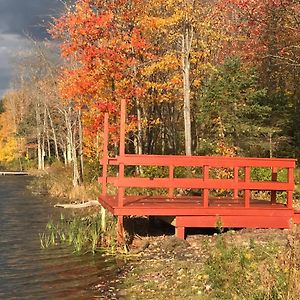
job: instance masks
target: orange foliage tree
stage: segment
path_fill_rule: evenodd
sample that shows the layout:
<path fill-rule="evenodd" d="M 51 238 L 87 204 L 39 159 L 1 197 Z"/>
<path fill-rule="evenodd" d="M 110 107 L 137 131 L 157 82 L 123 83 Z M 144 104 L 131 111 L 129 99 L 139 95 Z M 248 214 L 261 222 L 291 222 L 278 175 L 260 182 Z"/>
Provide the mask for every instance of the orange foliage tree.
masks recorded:
<path fill-rule="evenodd" d="M 86 135 L 86 143 L 89 144 L 97 137 L 102 125 L 104 112 L 108 112 L 112 115 L 111 119 L 117 121 L 120 108 L 120 101 L 125 98 L 130 106 L 134 105 L 134 100 L 143 97 L 145 88 L 143 83 L 140 79 L 140 69 L 149 56 L 149 46 L 142 33 L 143 29 L 140 21 L 144 0 L 124 0 L 110 1 L 88 0 L 77 0 L 74 6 L 70 6 L 64 16 L 55 20 L 50 31 L 54 38 L 61 38 L 61 52 L 67 63 L 64 65 L 60 85 L 61 95 L 68 101 L 72 101 L 75 107 L 82 110 Z M 111 126 L 111 132 L 116 131 L 116 126 Z"/>

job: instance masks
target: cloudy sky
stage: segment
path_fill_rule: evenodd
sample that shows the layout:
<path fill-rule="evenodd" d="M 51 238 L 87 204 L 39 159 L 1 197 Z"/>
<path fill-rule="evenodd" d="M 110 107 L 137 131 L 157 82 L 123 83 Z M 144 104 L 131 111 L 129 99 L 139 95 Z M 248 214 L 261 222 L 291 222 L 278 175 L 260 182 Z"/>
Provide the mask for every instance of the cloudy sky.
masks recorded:
<path fill-rule="evenodd" d="M 10 57 L 26 45 L 27 36 L 29 35 L 36 39 L 41 40 L 47 38 L 46 24 L 47 24 L 52 16 L 58 16 L 62 8 L 62 4 L 61 0 L 0 0 L 0 97 L 9 88 L 9 84 L 11 73 L 11 68 Z"/>

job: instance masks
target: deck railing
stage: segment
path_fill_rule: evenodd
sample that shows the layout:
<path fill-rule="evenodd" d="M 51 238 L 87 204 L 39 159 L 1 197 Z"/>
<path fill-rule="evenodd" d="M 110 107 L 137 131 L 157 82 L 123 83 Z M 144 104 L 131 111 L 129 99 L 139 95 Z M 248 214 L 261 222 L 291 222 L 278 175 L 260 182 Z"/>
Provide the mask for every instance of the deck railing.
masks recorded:
<path fill-rule="evenodd" d="M 99 180 L 104 187 L 105 192 L 107 183 L 113 183 L 118 189 L 118 207 L 124 206 L 124 201 L 125 189 L 133 187 L 142 188 L 168 188 L 168 198 L 174 197 L 174 191 L 176 188 L 187 189 L 197 189 L 202 190 L 203 208 L 209 207 L 209 191 L 217 189 L 229 190 L 233 191 L 232 199 L 237 199 L 241 193 L 243 195 L 245 208 L 250 208 L 251 204 L 251 191 L 269 191 L 271 194 L 271 203 L 276 204 L 277 192 L 286 192 L 286 207 L 291 209 L 293 204 L 294 178 L 295 159 L 259 158 L 226 157 L 208 156 L 146 155 L 136 155 L 127 154 L 114 158 L 107 158 L 102 160 L 103 168 L 103 173 Z M 151 177 L 147 178 L 139 176 L 125 175 L 125 169 L 129 166 L 159 166 L 168 168 L 167 176 L 164 178 Z M 173 175 L 176 167 L 195 168 L 201 169 L 201 176 L 197 178 L 190 177 L 186 178 L 177 178 Z M 251 179 L 251 169 L 269 168 L 271 173 L 270 180 L 262 180 L 256 181 Z M 211 171 L 218 168 L 224 170 L 228 173 L 230 178 L 216 178 L 210 175 Z M 117 177 L 107 177 L 108 165 L 114 165 L 119 167 L 119 171 Z M 286 169 L 286 180 L 278 181 L 278 169 Z"/>
<path fill-rule="evenodd" d="M 108 113 L 105 113 L 104 124 L 103 158 L 101 162 L 103 167 L 102 176 L 98 178 L 102 186 L 102 202 L 111 201 L 115 203 L 109 207 L 115 209 L 126 210 L 126 188 L 161 188 L 168 189 L 168 195 L 163 195 L 167 200 L 175 197 L 175 188 L 202 190 L 200 205 L 205 214 L 199 214 L 199 207 L 197 202 L 197 216 L 191 213 L 190 208 L 185 215 L 175 213 L 178 237 L 184 237 L 184 228 L 188 226 L 195 227 L 212 226 L 215 222 L 217 215 L 215 208 L 211 208 L 209 202 L 211 198 L 209 192 L 213 190 L 230 190 L 231 200 L 237 200 L 239 206 L 242 201 L 244 215 L 236 216 L 236 210 L 233 215 L 231 206 L 226 208 L 221 207 L 222 213 L 227 212 L 224 216 L 225 225 L 231 227 L 250 227 L 257 226 L 262 227 L 287 228 L 289 219 L 297 216 L 293 210 L 294 170 L 296 163 L 295 159 L 229 157 L 203 156 L 145 155 L 134 155 L 125 153 L 126 117 L 126 99 L 121 100 L 120 125 L 119 156 L 111 159 L 108 154 L 109 126 Z M 270 206 L 266 214 L 257 213 L 259 209 L 252 208 L 251 197 L 251 191 L 268 191 L 270 195 Z M 158 178 L 157 173 L 148 177 L 127 172 L 129 166 L 138 166 L 137 170 L 141 170 L 145 167 L 158 166 L 166 168 L 163 178 Z M 285 211 L 288 215 L 282 215 L 282 205 L 279 206 L 282 217 L 278 219 L 278 215 L 274 215 L 274 210 L 270 208 L 277 203 L 277 192 L 286 192 Z M 251 176 L 252 170 L 256 168 L 261 169 L 266 168 L 270 170 L 269 178 L 254 180 Z M 124 214 L 119 211 L 117 215 L 118 219 L 117 228 L 118 237 L 124 237 L 123 230 L 123 218 Z M 116 198 L 107 195 L 107 186 L 112 182 L 117 188 L 117 207 L 115 202 Z M 185 168 L 187 176 L 178 177 L 176 173 L 177 166 Z M 116 177 L 109 177 L 109 166 L 118 166 Z M 226 173 L 224 177 L 220 171 L 221 176 L 213 176 L 214 170 L 219 168 Z M 278 176 L 280 169 L 286 170 L 284 180 Z M 196 176 L 191 176 L 194 167 L 200 169 Z M 153 211 L 148 209 L 145 214 L 150 216 Z M 127 215 L 131 215 L 132 209 L 128 209 Z M 143 205 L 142 202 L 138 208 L 140 210 Z M 299 224 L 299 217 L 296 218 Z M 154 215 L 158 215 L 156 210 Z M 151 201 L 154 199 L 146 199 Z M 173 209 L 170 213 L 174 213 Z"/>

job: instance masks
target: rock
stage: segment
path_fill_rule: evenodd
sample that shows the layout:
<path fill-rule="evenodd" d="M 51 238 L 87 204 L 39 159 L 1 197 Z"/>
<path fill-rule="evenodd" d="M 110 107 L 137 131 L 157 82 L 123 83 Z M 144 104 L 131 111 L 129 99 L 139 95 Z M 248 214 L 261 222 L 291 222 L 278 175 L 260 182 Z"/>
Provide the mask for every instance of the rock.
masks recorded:
<path fill-rule="evenodd" d="M 144 251 L 148 248 L 150 244 L 148 240 L 147 240 L 142 243 L 141 244 L 137 249 L 131 251 L 131 253 L 136 254 L 140 253 Z"/>
<path fill-rule="evenodd" d="M 178 252 L 178 250 L 184 250 L 191 246 L 190 245 L 186 240 L 180 239 L 176 237 L 170 237 L 172 238 L 168 238 L 162 243 L 161 248 L 163 251 L 168 252 L 174 252 L 174 251 Z"/>

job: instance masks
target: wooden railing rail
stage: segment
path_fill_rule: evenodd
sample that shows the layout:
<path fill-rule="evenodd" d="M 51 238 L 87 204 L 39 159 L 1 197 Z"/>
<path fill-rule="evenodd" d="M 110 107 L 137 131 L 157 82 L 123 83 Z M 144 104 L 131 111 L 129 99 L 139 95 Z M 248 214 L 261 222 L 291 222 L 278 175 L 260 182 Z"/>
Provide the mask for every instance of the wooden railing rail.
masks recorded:
<path fill-rule="evenodd" d="M 169 189 L 168 198 L 174 197 L 174 189 L 179 188 L 202 189 L 203 207 L 208 207 L 209 197 L 209 190 L 216 189 L 232 190 L 234 199 L 238 198 L 239 191 L 244 191 L 245 208 L 250 208 L 251 191 L 271 191 L 271 203 L 276 204 L 276 195 L 278 191 L 285 191 L 287 194 L 287 206 L 292 208 L 292 199 L 294 187 L 294 171 L 296 160 L 292 159 L 262 158 L 221 157 L 205 156 L 185 156 L 163 155 L 133 155 L 127 154 L 111 159 L 103 159 L 104 164 L 119 166 L 119 174 L 115 177 L 99 178 L 100 182 L 113 183 L 118 189 L 118 204 L 120 207 L 124 205 L 124 190 L 130 187 L 153 188 L 165 188 Z M 124 175 L 126 166 L 161 166 L 169 168 L 168 177 L 164 178 L 149 178 L 129 176 Z M 202 177 L 198 178 L 176 178 L 173 170 L 177 167 L 198 167 L 202 168 Z M 268 181 L 251 181 L 251 168 L 271 168 L 271 179 Z M 210 178 L 210 169 L 216 169 L 219 168 L 226 168 L 231 169 L 234 178 Z M 279 183 L 277 173 L 279 169 L 287 169 L 287 180 Z M 239 169 L 243 170 L 243 175 L 239 179 Z M 104 171 L 103 176 L 107 176 L 107 167 L 104 167 Z"/>
<path fill-rule="evenodd" d="M 123 156 L 118 156 L 114 158 L 109 158 L 109 165 L 118 165 L 122 163 L 129 166 L 131 165 L 148 166 L 167 166 L 172 165 L 175 167 L 177 166 L 194 167 L 207 165 L 211 167 L 233 168 L 234 167 L 263 167 L 286 168 L 295 168 L 296 159 L 267 158 L 232 157 L 210 156 L 197 156 L 163 155 L 143 155 L 127 154 Z"/>

